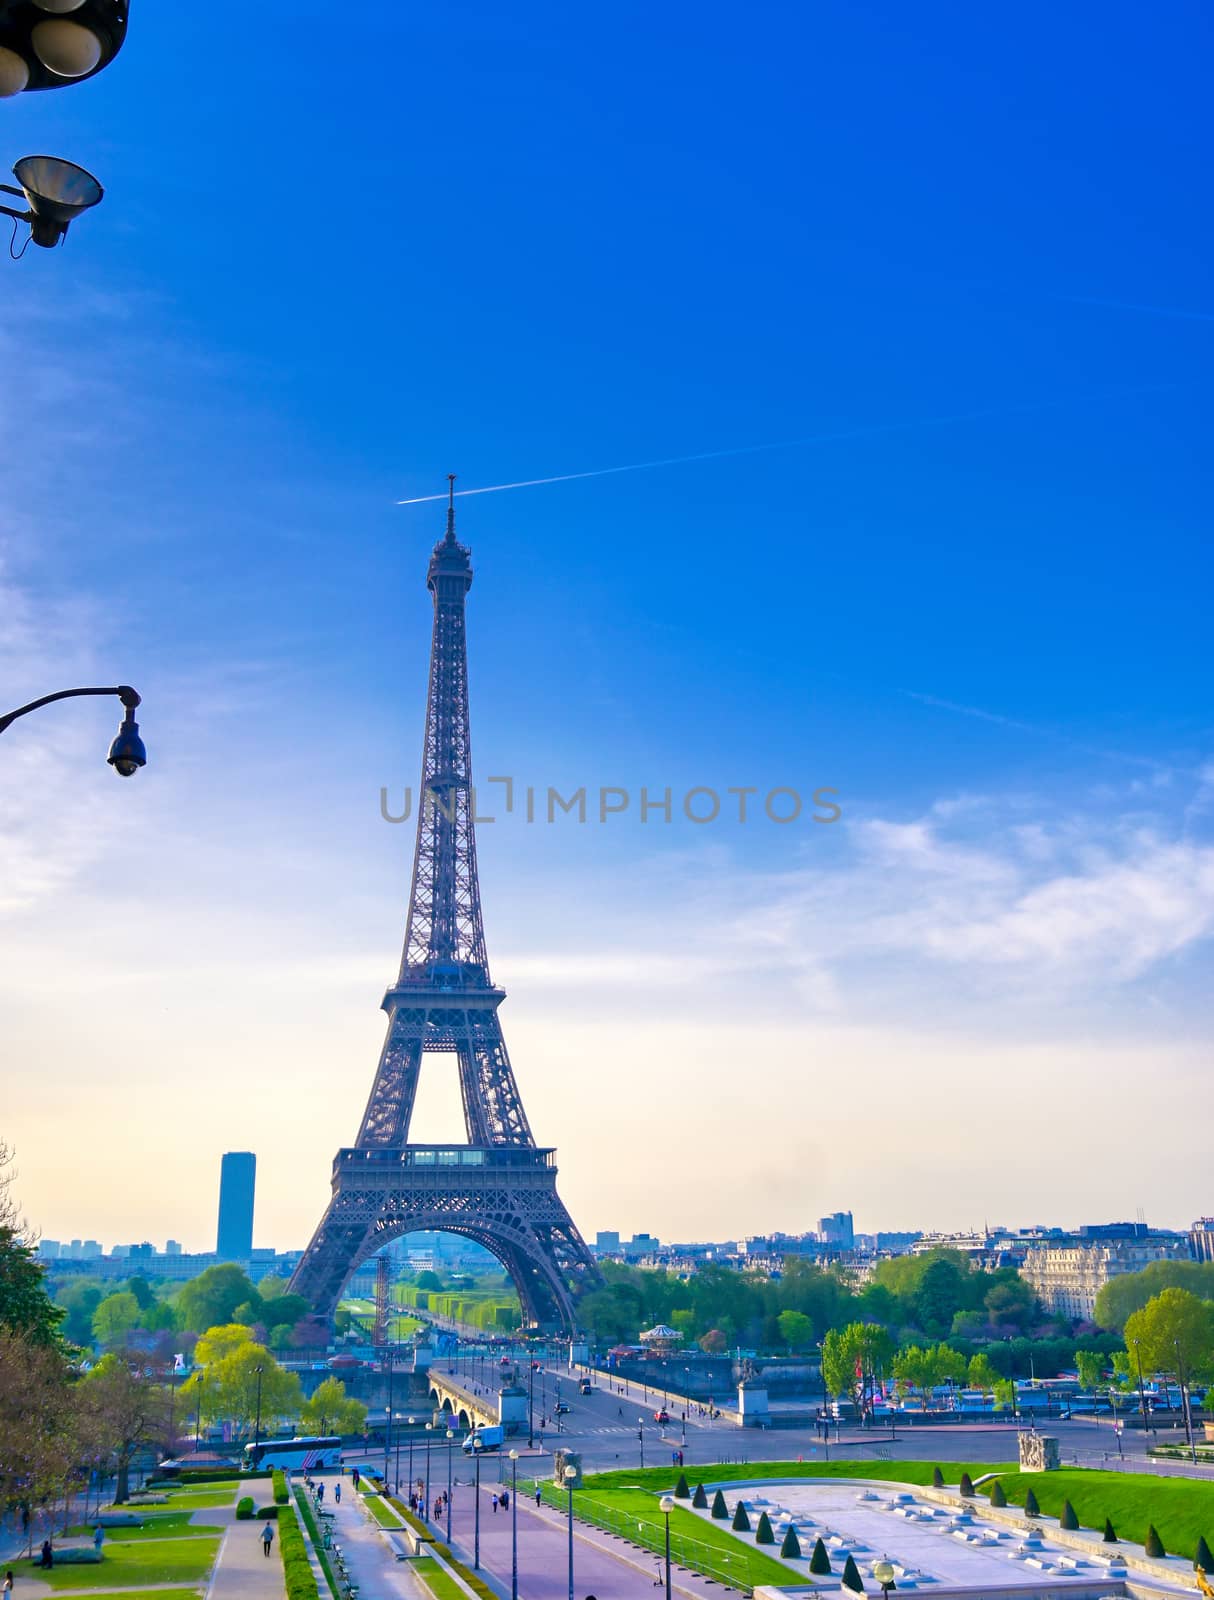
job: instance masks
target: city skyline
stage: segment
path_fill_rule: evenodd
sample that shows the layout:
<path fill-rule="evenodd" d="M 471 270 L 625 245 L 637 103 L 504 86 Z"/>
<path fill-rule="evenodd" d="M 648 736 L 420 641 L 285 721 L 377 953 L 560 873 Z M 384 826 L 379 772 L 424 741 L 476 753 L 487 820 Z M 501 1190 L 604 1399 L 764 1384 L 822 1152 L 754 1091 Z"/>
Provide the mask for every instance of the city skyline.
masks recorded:
<path fill-rule="evenodd" d="M 11 147 L 91 151 L 108 196 L 59 251 L 7 266 L 3 411 L 16 451 L 0 548 L 0 672 L 12 704 L 75 682 L 134 682 L 150 765 L 128 784 L 104 768 L 112 708 L 52 707 L 3 735 L 0 855 L 6 1117 L 23 1209 L 46 1236 L 174 1237 L 197 1249 L 213 1228 L 217 1156 L 236 1147 L 259 1153 L 257 1245 L 299 1247 L 324 1203 L 334 1146 L 353 1139 L 383 1036 L 379 1000 L 399 960 L 413 828 L 382 821 L 379 795 L 417 787 L 430 616 L 423 572 L 443 511 L 400 499 L 550 475 L 574 480 L 457 502 L 478 575 L 468 608 L 475 768 L 538 790 L 626 789 L 626 815 L 528 821 L 518 809 L 479 830 L 491 971 L 508 993 L 511 1052 L 538 1141 L 557 1146 L 562 1194 L 579 1225 L 687 1239 L 762 1232 L 849 1206 L 863 1230 L 1134 1217 L 1185 1228 L 1213 1205 L 1206 1177 L 1173 1155 L 1174 1128 L 1207 1112 L 1214 884 L 1214 740 L 1208 707 L 1208 218 L 1189 203 L 1207 166 L 1183 108 L 1200 103 L 1200 10 L 1183 4 L 1144 36 L 1129 17 L 1088 8 L 1049 21 L 1051 49 L 950 6 L 915 20 L 877 6 L 774 9 L 781 50 L 714 13 L 638 19 L 654 52 L 546 5 L 526 29 L 472 5 L 452 18 L 384 18 L 390 46 L 352 75 L 255 14 L 245 19 L 248 58 L 282 66 L 220 124 L 171 90 L 162 65 L 209 48 L 201 17 L 143 16 L 113 68 L 74 90 L 6 102 Z M 346 194 L 351 174 L 409 200 L 352 227 L 291 208 L 253 227 L 230 183 L 268 122 L 318 193 Z M 839 822 L 689 821 L 681 796 L 732 787 L 838 791 Z M 458 1092 L 431 1070 L 418 1093 L 418 1137 L 459 1135 Z M 672 822 L 639 819 L 641 787 L 673 793 Z M 399 88 L 398 58 L 450 62 Z M 695 456 L 673 466 L 577 479 L 620 464 Z"/>

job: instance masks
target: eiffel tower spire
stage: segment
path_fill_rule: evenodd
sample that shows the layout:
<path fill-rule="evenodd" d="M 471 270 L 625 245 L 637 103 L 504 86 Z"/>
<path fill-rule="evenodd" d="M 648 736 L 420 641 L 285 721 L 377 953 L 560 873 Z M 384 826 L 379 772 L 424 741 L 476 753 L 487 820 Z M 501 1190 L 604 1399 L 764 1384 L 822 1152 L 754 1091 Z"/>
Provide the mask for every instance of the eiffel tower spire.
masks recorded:
<path fill-rule="evenodd" d="M 511 1274 L 530 1319 L 538 1324 L 570 1323 L 575 1289 L 596 1275 L 592 1259 L 555 1190 L 554 1151 L 537 1148 L 517 1087 L 497 1013 L 506 993 L 493 984 L 488 968 L 477 872 L 466 638 L 466 598 L 472 583 L 470 551 L 455 538 L 454 475 L 450 475 L 446 533 L 431 553 L 426 579 L 434 613 L 413 873 L 403 954 L 397 980 L 384 996 L 387 1034 L 355 1146 L 339 1151 L 333 1174 L 333 1200 L 291 1283 L 327 1314 L 361 1257 L 392 1236 L 418 1228 L 453 1228 L 493 1249 Z M 410 1145 L 409 1132 L 423 1054 L 434 1052 L 456 1059 L 468 1145 L 452 1148 Z M 448 1168 L 445 1198 L 435 1209 L 434 1167 Z"/>

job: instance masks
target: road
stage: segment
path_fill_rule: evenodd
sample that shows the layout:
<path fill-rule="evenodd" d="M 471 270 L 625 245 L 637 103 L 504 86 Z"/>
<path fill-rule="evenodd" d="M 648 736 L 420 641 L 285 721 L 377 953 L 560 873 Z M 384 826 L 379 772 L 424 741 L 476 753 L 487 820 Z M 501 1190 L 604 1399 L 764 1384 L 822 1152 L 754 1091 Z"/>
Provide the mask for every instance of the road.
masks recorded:
<path fill-rule="evenodd" d="M 535 1373 L 535 1439 L 545 1452 L 562 1445 L 581 1452 L 588 1470 L 672 1464 L 672 1452 L 682 1449 L 686 1471 L 737 1461 L 859 1459 L 999 1462 L 1016 1460 L 1018 1423 L 999 1423 L 877 1427 L 866 1430 L 847 1426 L 826 1445 L 812 1428 L 741 1429 L 733 1420 L 712 1420 L 692 1412 L 683 1420 L 681 1400 L 670 1397 L 670 1424 L 656 1424 L 653 1412 L 662 1406 L 663 1392 L 596 1372 L 590 1396 L 579 1394 L 577 1378 L 562 1366 Z M 1043 1421 L 1039 1430 L 1058 1438 L 1064 1464 L 1214 1479 L 1214 1467 L 1149 1460 L 1145 1449 L 1154 1442 L 1183 1444 L 1180 1427 L 1144 1436 L 1139 1430 L 1126 1430 L 1119 1441 L 1108 1419 L 1060 1420 Z M 557 1420 L 553 1410 L 559 1398 L 570 1410 Z"/>

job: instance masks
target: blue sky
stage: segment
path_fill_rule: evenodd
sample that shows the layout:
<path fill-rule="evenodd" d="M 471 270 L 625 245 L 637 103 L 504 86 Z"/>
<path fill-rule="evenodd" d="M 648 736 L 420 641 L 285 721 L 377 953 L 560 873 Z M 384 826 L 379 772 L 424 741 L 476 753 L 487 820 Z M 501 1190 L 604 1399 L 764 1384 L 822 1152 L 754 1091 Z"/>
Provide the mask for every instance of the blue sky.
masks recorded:
<path fill-rule="evenodd" d="M 136 5 L 122 57 L 93 82 L 0 105 L 5 162 L 38 149 L 80 160 L 108 190 L 60 251 L 5 264 L 0 395 L 7 427 L 0 672 L 12 704 L 72 679 L 136 682 L 152 764 L 129 786 L 98 765 L 109 713 L 62 707 L 6 735 L 0 786 L 7 1070 L 21 1081 L 0 1128 L 18 1145 L 24 1202 L 47 1234 L 208 1241 L 220 1151 L 259 1149 L 261 1241 L 302 1243 L 322 1205 L 332 1148 L 356 1133 L 403 926 L 412 830 L 379 821 L 378 789 L 416 783 L 430 617 L 423 572 L 442 509 L 394 502 L 441 489 L 450 470 L 464 488 L 797 439 L 810 443 L 463 500 L 458 517 L 478 573 L 470 601 L 475 763 L 525 786 L 838 788 L 840 824 L 587 824 L 486 826 L 480 848 L 490 951 L 530 1120 L 562 1153 L 564 1190 L 581 1224 L 691 1237 L 803 1226 L 844 1205 L 864 1228 L 1147 1215 L 1178 1224 L 1211 1207 L 1207 1186 L 1139 1137 L 1144 1093 L 1160 1134 L 1208 1111 L 1214 776 L 1209 684 L 1211 247 L 1206 9 L 1031 5 L 1000 19 L 961 5 L 670 6 L 389 8 L 346 33 L 320 5 L 245 9 L 225 32 L 199 8 Z M 1010 1121 L 1030 1149 L 994 1165 L 979 1138 Z M 440 1061 L 422 1103 L 439 1135 L 452 1125 Z M 1091 1172 L 1061 1154 L 1094 1118 L 1101 1130 Z"/>

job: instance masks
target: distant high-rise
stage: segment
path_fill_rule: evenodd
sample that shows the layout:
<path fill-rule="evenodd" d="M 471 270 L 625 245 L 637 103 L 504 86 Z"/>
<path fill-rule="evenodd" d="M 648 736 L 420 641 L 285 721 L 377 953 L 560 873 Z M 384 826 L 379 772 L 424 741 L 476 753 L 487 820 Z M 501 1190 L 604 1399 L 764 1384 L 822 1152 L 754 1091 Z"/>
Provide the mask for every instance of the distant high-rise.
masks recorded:
<path fill-rule="evenodd" d="M 854 1248 L 854 1230 L 852 1213 L 840 1211 L 820 1219 L 818 1232 L 822 1243 L 837 1249 L 850 1250 Z"/>
<path fill-rule="evenodd" d="M 252 1251 L 256 1156 L 250 1152 L 228 1152 L 222 1156 L 217 1237 L 217 1253 L 221 1261 L 248 1261 Z"/>

